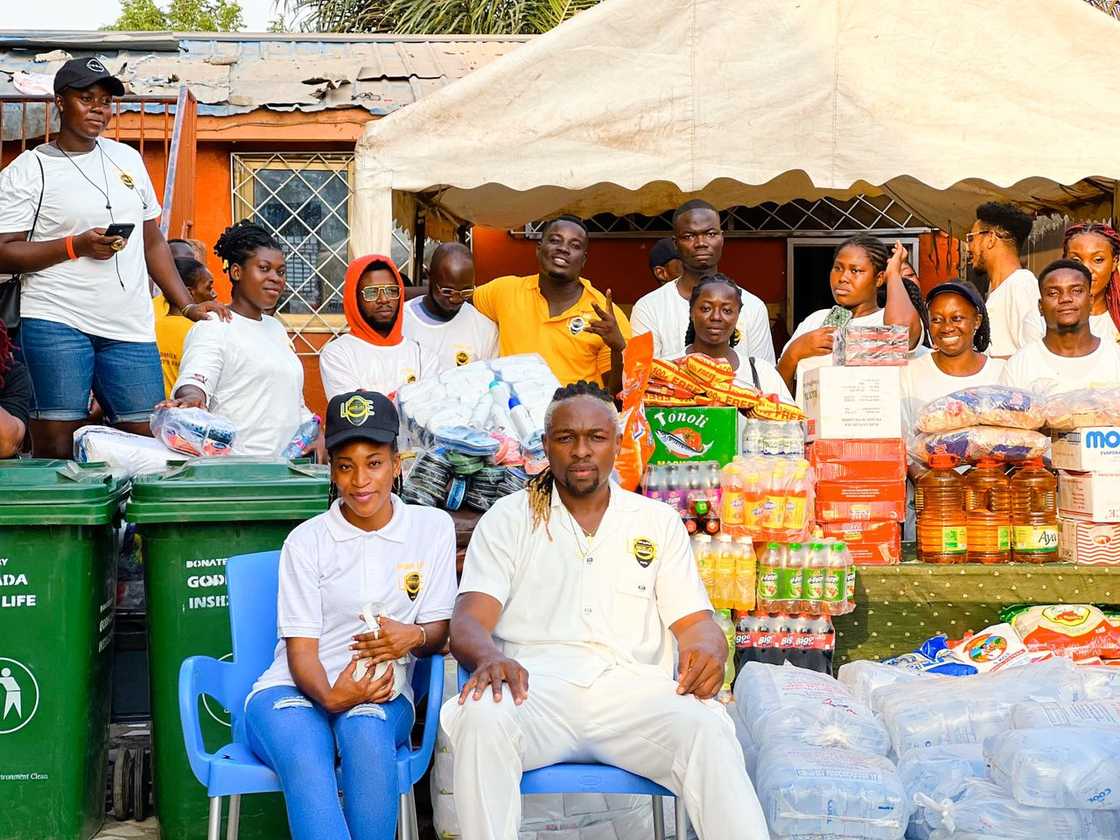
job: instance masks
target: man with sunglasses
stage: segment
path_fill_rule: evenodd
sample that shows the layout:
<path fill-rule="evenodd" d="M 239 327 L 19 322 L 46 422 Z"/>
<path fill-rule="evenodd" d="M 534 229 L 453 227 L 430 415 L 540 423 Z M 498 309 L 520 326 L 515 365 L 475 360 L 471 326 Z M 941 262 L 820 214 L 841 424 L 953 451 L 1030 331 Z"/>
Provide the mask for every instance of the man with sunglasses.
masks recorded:
<path fill-rule="evenodd" d="M 435 374 L 435 360 L 424 351 L 416 341 L 404 336 L 402 310 L 404 299 L 404 284 L 396 265 L 387 256 L 371 255 L 354 260 L 347 269 L 343 293 L 343 306 L 350 332 L 331 340 L 320 353 L 320 371 L 327 400 L 339 394 L 358 390 L 371 391 L 392 396 L 401 386 Z"/>
<path fill-rule="evenodd" d="M 976 209 L 977 219 L 966 239 L 969 261 L 978 274 L 986 275 L 988 282 L 987 306 L 990 322 L 991 339 L 988 355 L 997 358 L 1009 358 L 1021 348 L 1021 326 L 1027 313 L 1037 311 L 1039 296 L 1038 281 L 1032 272 L 1021 267 L 1020 255 L 1032 228 L 1032 217 L 1010 204 L 987 201 Z"/>
<path fill-rule="evenodd" d="M 498 333 L 496 325 L 469 303 L 475 292 L 475 266 L 470 250 L 460 243 L 452 242 L 439 245 L 430 259 L 428 288 L 425 296 L 407 301 L 404 310 L 404 334 L 419 343 L 420 347 L 432 357 L 439 373 L 471 362 L 495 358 L 498 348 Z"/>

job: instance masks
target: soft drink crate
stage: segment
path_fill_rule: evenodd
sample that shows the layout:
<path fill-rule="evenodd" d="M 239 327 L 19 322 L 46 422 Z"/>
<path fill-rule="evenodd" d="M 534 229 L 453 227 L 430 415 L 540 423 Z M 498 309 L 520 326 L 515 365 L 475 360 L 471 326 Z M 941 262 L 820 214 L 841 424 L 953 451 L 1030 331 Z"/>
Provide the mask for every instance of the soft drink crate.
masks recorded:
<path fill-rule="evenodd" d="M 854 611 L 855 571 L 848 548 L 843 542 L 816 542 L 807 544 L 770 542 L 758 553 L 757 584 L 757 606 L 760 611 L 777 613 L 841 615 Z"/>
<path fill-rule="evenodd" d="M 907 458 L 905 444 L 901 438 L 884 439 L 819 439 L 809 446 L 809 457 L 818 480 L 846 482 L 886 481 L 905 482 Z"/>
<path fill-rule="evenodd" d="M 906 511 L 906 490 L 904 481 L 860 482 L 818 481 L 816 488 L 816 512 L 819 523 L 864 520 L 873 521 L 904 521 Z"/>
<path fill-rule="evenodd" d="M 646 417 L 654 437 L 655 447 L 650 459 L 650 464 L 714 460 L 723 465 L 731 461 L 738 452 L 740 443 L 740 427 L 742 416 L 737 409 L 721 407 L 692 407 L 674 408 L 658 407 L 646 409 Z"/>
<path fill-rule="evenodd" d="M 835 648 L 835 631 L 828 616 L 802 614 L 794 615 L 766 613 L 755 611 L 735 611 L 735 645 L 737 650 L 825 651 L 832 652 Z"/>
<path fill-rule="evenodd" d="M 692 541 L 693 554 L 699 574 L 714 608 L 718 610 L 748 610 L 754 608 L 756 601 L 756 561 L 752 542 L 745 538 L 734 538 L 728 534 L 723 533 L 714 538 L 707 534 L 697 534 Z"/>
<path fill-rule="evenodd" d="M 1120 427 L 1102 426 L 1077 429 L 1055 434 L 1052 441 L 1051 452 L 1051 462 L 1054 468 L 1078 472 L 1092 472 L 1120 474 Z"/>
<path fill-rule="evenodd" d="M 720 485 L 720 465 L 716 460 L 683 464 L 671 464 L 652 465 L 647 470 L 643 489 L 644 495 L 662 502 L 677 510 L 690 533 L 704 533 L 715 534 L 720 531 L 720 515 L 722 491 Z"/>
<path fill-rule="evenodd" d="M 795 540 L 804 536 L 809 527 L 812 485 L 808 462 L 798 458 L 755 456 L 747 458 L 737 458 L 721 470 L 722 509 L 721 514 L 723 529 L 734 536 L 749 536 L 757 540 Z"/>
<path fill-rule="evenodd" d="M 900 369 L 893 367 L 843 367 L 827 366 L 810 370 L 806 373 L 802 391 L 808 423 L 808 440 L 813 441 L 823 439 L 871 439 L 902 438 Z"/>
<path fill-rule="evenodd" d="M 805 455 L 805 429 L 802 421 L 773 421 L 755 418 L 749 418 L 742 422 L 742 435 L 740 453 L 745 456 L 775 456 L 801 458 Z"/>
<path fill-rule="evenodd" d="M 894 521 L 851 521 L 853 522 L 822 523 L 821 528 L 826 538 L 845 541 L 853 563 L 858 566 L 867 565 L 883 566 L 888 565 L 898 565 L 901 561 L 901 524 Z"/>
<path fill-rule="evenodd" d="M 1061 517 L 1059 521 L 1059 562 L 1085 565 L 1120 566 L 1120 523 L 1102 523 L 1072 519 Z"/>
<path fill-rule="evenodd" d="M 1084 473 L 1061 471 L 1059 475 L 1058 492 L 1058 507 L 1064 517 L 1102 523 L 1120 523 L 1120 473 Z"/>

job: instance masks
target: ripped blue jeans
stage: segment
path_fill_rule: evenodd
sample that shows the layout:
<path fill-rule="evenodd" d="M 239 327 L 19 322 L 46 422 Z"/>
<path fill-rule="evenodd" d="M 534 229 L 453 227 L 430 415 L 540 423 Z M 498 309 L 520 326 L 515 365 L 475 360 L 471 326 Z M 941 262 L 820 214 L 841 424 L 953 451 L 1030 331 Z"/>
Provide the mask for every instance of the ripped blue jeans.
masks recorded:
<path fill-rule="evenodd" d="M 391 840 L 395 837 L 399 805 L 396 775 L 396 748 L 408 740 L 414 716 L 410 701 L 403 695 L 384 705 L 364 704 L 337 715 L 329 714 L 290 685 L 265 689 L 252 697 L 246 709 L 246 726 L 250 749 L 278 774 L 282 786 L 293 840 Z M 340 758 L 343 805 L 339 802 L 335 763 L 336 755 Z"/>

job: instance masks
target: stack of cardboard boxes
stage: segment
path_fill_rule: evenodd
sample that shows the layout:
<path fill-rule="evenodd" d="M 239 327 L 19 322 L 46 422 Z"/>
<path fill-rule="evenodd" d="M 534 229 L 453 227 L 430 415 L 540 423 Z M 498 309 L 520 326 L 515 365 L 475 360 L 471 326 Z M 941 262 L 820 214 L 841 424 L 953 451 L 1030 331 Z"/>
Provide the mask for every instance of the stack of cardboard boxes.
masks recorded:
<path fill-rule="evenodd" d="M 901 561 L 901 527 L 906 515 L 906 449 L 902 437 L 900 371 L 898 367 L 845 367 L 833 366 L 808 371 L 803 384 L 811 462 L 816 476 L 816 518 L 827 537 L 841 539 L 848 543 L 854 562 L 861 565 L 894 565 Z"/>
<path fill-rule="evenodd" d="M 1120 565 L 1120 427 L 1091 427 L 1058 434 L 1052 442 L 1052 465 L 1059 470 L 1058 489 L 1058 502 L 1060 522 L 1059 559 L 1063 562 L 1091 565 Z"/>

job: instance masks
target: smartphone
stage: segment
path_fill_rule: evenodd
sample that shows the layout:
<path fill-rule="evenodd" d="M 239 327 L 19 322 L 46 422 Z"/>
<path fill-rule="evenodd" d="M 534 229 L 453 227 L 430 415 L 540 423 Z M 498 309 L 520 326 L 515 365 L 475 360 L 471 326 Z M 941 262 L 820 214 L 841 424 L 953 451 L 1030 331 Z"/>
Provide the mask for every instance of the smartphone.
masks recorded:
<path fill-rule="evenodd" d="M 135 223 L 112 223 L 106 230 L 104 235 L 108 237 L 120 237 L 127 241 L 135 227 Z"/>

